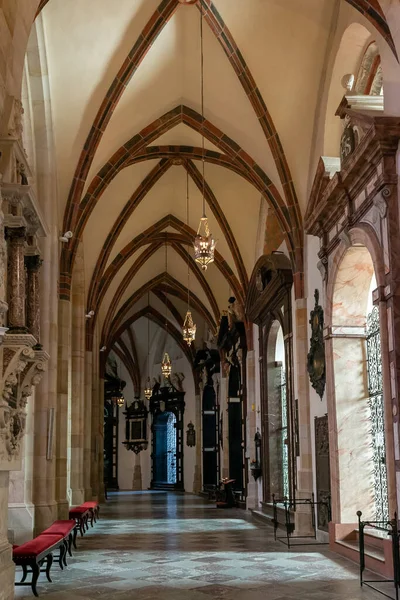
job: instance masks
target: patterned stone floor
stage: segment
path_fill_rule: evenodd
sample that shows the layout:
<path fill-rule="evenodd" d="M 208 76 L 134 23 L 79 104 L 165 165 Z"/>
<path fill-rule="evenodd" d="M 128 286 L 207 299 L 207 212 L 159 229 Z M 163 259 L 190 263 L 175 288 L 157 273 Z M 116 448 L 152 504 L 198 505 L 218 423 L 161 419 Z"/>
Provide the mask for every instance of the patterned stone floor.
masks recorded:
<path fill-rule="evenodd" d="M 45 583 L 45 576 L 41 575 L 38 587 L 40 596 L 49 600 L 92 600 L 96 599 L 127 600 L 262 600 L 362 600 L 375 600 L 383 597 L 367 589 L 359 589 L 357 566 L 328 551 L 325 546 L 288 549 L 282 544 L 273 540 L 272 528 L 253 520 L 246 512 L 237 510 L 221 511 L 195 496 L 150 492 L 113 494 L 107 505 L 102 508 L 100 521 L 82 538 L 78 538 L 78 548 L 64 573 L 54 564 L 52 570 L 53 584 Z M 16 598 L 34 598 L 29 588 L 16 588 Z"/>

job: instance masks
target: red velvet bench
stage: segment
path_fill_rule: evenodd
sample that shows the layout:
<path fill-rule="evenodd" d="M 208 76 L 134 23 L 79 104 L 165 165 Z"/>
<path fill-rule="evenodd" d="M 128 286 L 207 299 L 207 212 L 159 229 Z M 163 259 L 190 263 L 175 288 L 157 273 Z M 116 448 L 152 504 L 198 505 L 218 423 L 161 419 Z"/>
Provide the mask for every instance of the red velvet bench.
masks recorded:
<path fill-rule="evenodd" d="M 90 521 L 92 528 L 93 526 L 93 522 L 95 522 L 96 523 L 99 517 L 100 506 L 99 505 L 96 501 L 89 501 L 82 504 L 81 507 L 84 507 L 88 509 L 90 514 Z"/>
<path fill-rule="evenodd" d="M 90 512 L 89 509 L 82 505 L 77 507 L 69 509 L 69 519 L 75 521 L 77 529 L 80 531 L 81 536 L 83 536 L 85 531 L 88 527 L 88 521 Z"/>
<path fill-rule="evenodd" d="M 16 565 L 22 567 L 23 573 L 21 581 L 14 584 L 17 586 L 26 586 L 30 585 L 35 596 L 39 595 L 36 587 L 39 576 L 41 572 L 45 572 L 49 582 L 51 582 L 50 571 L 53 561 L 53 552 L 58 549 L 60 550 L 59 564 L 62 569 L 65 550 L 64 539 L 61 535 L 40 535 L 34 539 L 19 546 L 13 546 L 13 560 Z M 28 573 L 32 573 L 32 580 L 30 583 L 25 581 Z M 41 568 L 46 560 L 46 565 L 45 570 Z"/>
<path fill-rule="evenodd" d="M 69 556 L 72 557 L 72 544 L 76 550 L 77 525 L 75 519 L 69 520 L 58 520 L 53 523 L 53 525 L 44 531 L 43 531 L 41 535 L 62 535 L 64 540 L 65 550 L 63 561 L 64 565 L 67 566 L 67 562 L 66 557 L 68 552 Z"/>

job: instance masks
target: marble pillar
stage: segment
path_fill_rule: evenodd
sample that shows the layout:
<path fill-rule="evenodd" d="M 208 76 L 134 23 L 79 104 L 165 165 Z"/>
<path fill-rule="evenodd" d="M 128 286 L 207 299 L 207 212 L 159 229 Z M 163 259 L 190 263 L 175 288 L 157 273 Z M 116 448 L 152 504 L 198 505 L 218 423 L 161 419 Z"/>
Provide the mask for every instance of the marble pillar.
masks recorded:
<path fill-rule="evenodd" d="M 85 500 L 88 501 L 92 500 L 91 473 L 91 462 L 92 424 L 92 382 L 93 360 L 93 352 L 87 350 L 85 353 L 85 380 L 84 384 L 85 388 L 84 407 L 84 413 L 83 415 L 85 423 L 84 430 L 84 480 Z"/>
<path fill-rule="evenodd" d="M 137 491 L 141 491 L 142 489 L 142 481 L 141 464 L 140 457 L 141 453 L 137 453 L 139 454 L 134 454 L 134 466 L 133 473 L 132 490 Z"/>
<path fill-rule="evenodd" d="M 297 391 L 298 405 L 298 424 L 300 455 L 297 460 L 297 496 L 299 499 L 304 498 L 310 498 L 313 490 L 311 437 L 312 433 L 310 422 L 310 404 L 309 383 L 307 370 L 308 338 L 308 318 L 307 303 L 306 299 L 298 299 L 295 303 L 295 322 L 296 366 L 294 373 L 296 378 L 295 387 Z M 300 506 L 296 512 L 296 528 L 298 532 L 306 535 L 311 532 L 310 510 L 306 507 Z"/>
<path fill-rule="evenodd" d="M 26 333 L 25 296 L 26 298 L 26 279 L 24 257 L 26 242 L 26 227 L 6 227 L 5 234 L 8 241 L 8 276 L 7 281 L 8 303 L 8 325 L 10 332 L 19 333 Z"/>
<path fill-rule="evenodd" d="M 36 254 L 25 256 L 25 264 L 27 271 L 27 307 L 26 324 L 29 331 L 35 338 L 37 341 L 37 348 L 41 348 L 40 341 L 40 306 L 39 283 L 39 273 L 42 262 L 40 255 Z"/>

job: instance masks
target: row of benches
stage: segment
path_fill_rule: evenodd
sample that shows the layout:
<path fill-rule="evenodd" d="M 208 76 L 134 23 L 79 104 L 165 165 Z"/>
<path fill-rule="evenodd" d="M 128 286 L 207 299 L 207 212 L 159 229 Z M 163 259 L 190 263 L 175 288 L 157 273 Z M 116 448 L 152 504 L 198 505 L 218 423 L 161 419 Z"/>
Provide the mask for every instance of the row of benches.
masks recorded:
<path fill-rule="evenodd" d="M 76 550 L 76 539 L 78 530 L 82 537 L 89 526 L 89 522 L 93 528 L 93 523 L 97 521 L 99 514 L 99 506 L 97 502 L 87 502 L 78 507 L 72 508 L 69 512 L 69 520 L 57 520 L 53 525 L 44 531 L 34 539 L 19 546 L 13 545 L 13 562 L 22 568 L 22 579 L 14 584 L 18 586 L 31 586 L 34 595 L 38 597 L 37 586 L 38 579 L 41 572 L 46 573 L 47 580 L 51 582 L 50 572 L 54 557 L 54 553 L 58 550 L 57 560 L 61 569 L 67 566 L 67 554 L 72 557 L 72 545 Z M 25 582 L 29 573 L 33 573 L 31 582 Z"/>

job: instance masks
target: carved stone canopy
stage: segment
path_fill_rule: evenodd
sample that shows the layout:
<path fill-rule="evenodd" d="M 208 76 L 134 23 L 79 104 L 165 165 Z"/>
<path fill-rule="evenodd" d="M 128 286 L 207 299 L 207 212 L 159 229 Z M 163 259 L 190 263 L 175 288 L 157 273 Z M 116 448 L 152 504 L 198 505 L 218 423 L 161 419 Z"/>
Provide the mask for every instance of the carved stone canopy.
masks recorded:
<path fill-rule="evenodd" d="M 1 390 L 0 401 L 0 460 L 15 461 L 19 455 L 26 424 L 26 415 L 25 410 L 28 398 L 33 394 L 33 387 L 37 385 L 46 369 L 49 356 L 44 350 L 36 351 L 32 348 L 36 342 L 35 338 L 29 334 L 5 334 L 2 348 L 3 358 L 2 376 L 0 386 Z"/>
<path fill-rule="evenodd" d="M 358 144 L 353 151 L 342 164 L 340 170 L 331 177 L 322 158 L 318 165 L 304 221 L 306 233 L 321 237 L 332 230 L 338 222 L 342 222 L 341 229 L 345 226 L 350 227 L 359 220 L 361 216 L 369 210 L 374 202 L 374 198 L 385 188 L 389 189 L 397 185 L 397 175 L 395 165 L 395 158 L 400 137 L 400 120 L 396 117 L 372 116 L 343 107 L 342 112 L 350 118 L 353 126 L 357 126 L 360 136 Z"/>
<path fill-rule="evenodd" d="M 293 275 L 290 260 L 286 255 L 280 252 L 274 252 L 269 255 L 264 255 L 260 257 L 255 266 L 250 280 L 246 303 L 246 314 L 250 321 L 254 323 L 260 324 L 265 321 L 266 313 L 270 310 L 271 304 L 275 304 L 279 303 L 292 287 L 293 281 Z"/>

